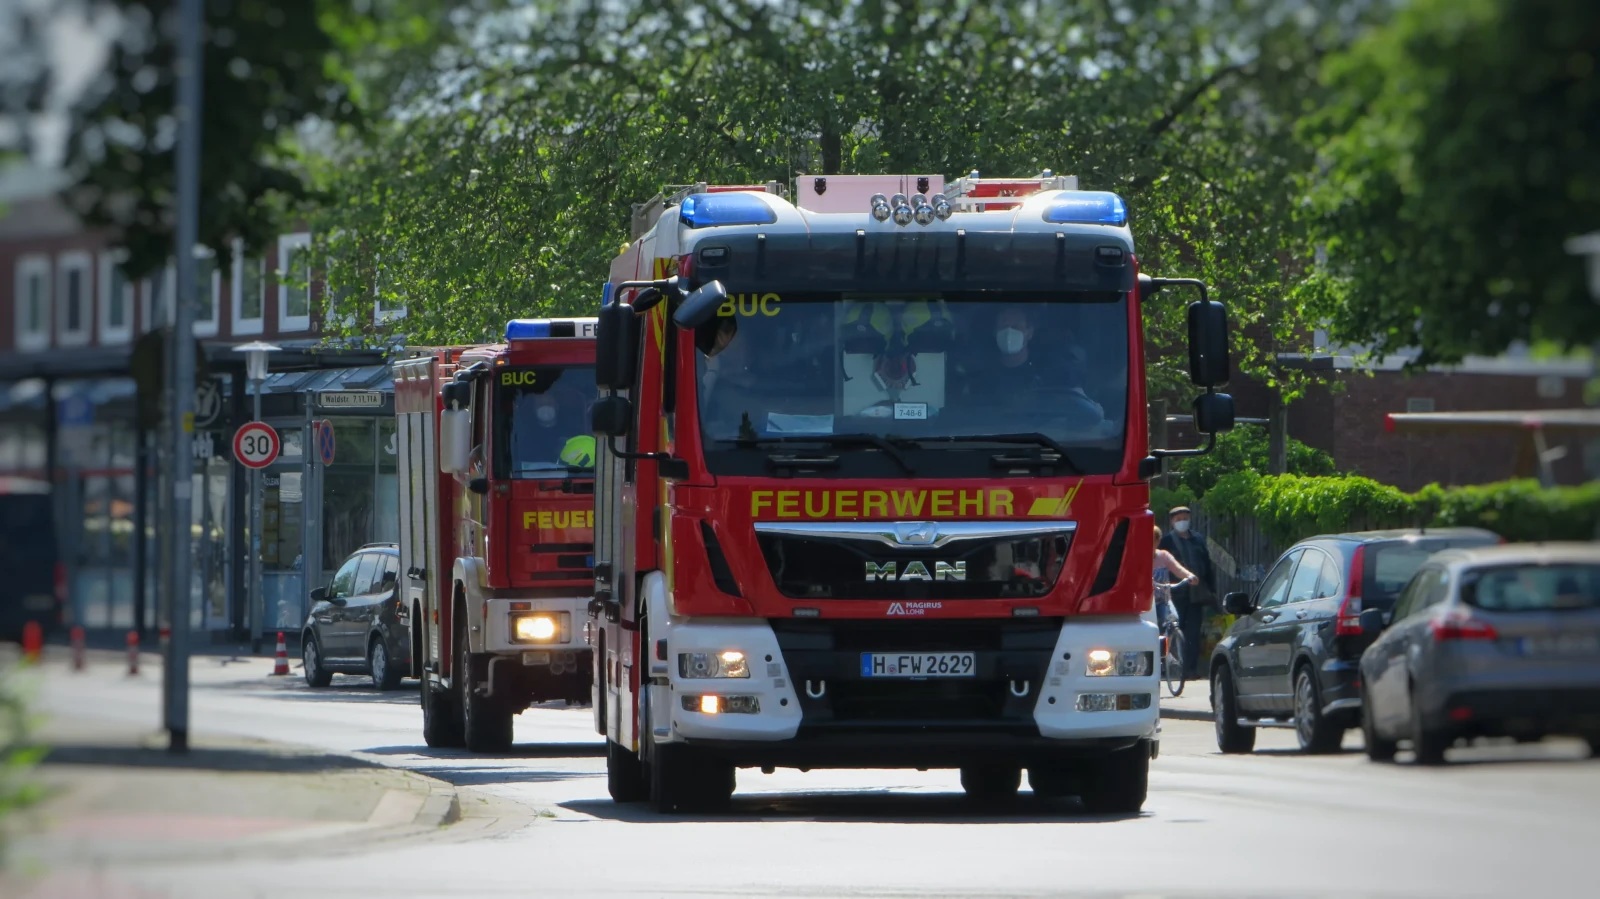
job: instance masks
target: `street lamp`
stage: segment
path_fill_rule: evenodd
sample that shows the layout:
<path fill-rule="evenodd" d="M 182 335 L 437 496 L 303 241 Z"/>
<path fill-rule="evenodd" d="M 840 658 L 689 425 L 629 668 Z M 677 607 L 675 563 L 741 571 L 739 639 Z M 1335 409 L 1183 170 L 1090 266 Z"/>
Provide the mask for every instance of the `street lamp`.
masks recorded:
<path fill-rule="evenodd" d="M 251 469 L 251 506 L 250 529 L 252 549 L 248 557 L 251 571 L 249 581 L 251 594 L 248 615 L 252 653 L 259 653 L 262 619 L 264 615 L 264 602 L 261 564 L 262 550 L 261 532 L 262 490 L 260 469 Z M 268 375 L 268 355 L 280 351 L 280 347 L 261 341 L 255 341 L 234 347 L 234 351 L 245 354 L 247 377 L 253 387 L 253 421 L 261 421 L 261 398 L 262 386 Z"/>

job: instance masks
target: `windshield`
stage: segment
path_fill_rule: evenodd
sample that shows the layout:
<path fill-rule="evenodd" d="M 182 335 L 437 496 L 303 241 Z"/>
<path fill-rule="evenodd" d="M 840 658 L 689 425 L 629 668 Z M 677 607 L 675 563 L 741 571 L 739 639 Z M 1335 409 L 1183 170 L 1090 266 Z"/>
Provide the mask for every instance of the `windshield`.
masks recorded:
<path fill-rule="evenodd" d="M 588 416 L 597 394 L 592 366 L 541 366 L 502 370 L 496 374 L 497 405 L 495 423 L 497 434 L 497 471 L 501 477 L 520 478 L 564 477 L 577 472 L 592 473 L 595 453 Z"/>
<path fill-rule="evenodd" d="M 1427 539 L 1368 545 L 1366 552 L 1363 594 L 1366 600 L 1382 603 L 1393 603 L 1416 572 L 1433 554 L 1447 549 L 1468 548 L 1493 544 L 1496 540 L 1491 537 L 1464 537 L 1449 539 Z"/>
<path fill-rule="evenodd" d="M 904 460 L 917 455 L 917 473 L 930 474 L 928 455 L 975 449 L 986 456 L 971 474 L 991 473 L 989 457 L 1000 450 L 1039 453 L 1039 448 L 1065 451 L 1078 474 L 1115 472 L 1121 463 L 1128 388 L 1128 339 L 1125 298 L 1121 294 L 950 292 L 938 294 L 736 294 L 696 336 L 701 421 L 712 470 L 727 473 L 745 467 L 727 453 L 769 452 L 776 443 L 823 444 L 845 455 L 899 456 L 895 474 L 906 474 Z"/>
<path fill-rule="evenodd" d="M 1600 608 L 1600 565 L 1575 563 L 1571 564 L 1510 566 L 1484 570 L 1474 583 L 1469 580 L 1463 584 L 1462 597 L 1469 604 L 1485 610 L 1510 612 L 1588 609 Z"/>

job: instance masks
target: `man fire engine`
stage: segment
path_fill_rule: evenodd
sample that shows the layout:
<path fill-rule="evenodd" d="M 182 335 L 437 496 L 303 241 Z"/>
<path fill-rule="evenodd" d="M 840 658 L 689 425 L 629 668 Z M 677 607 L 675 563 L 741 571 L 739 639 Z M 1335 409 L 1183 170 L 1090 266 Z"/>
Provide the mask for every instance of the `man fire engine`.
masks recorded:
<path fill-rule="evenodd" d="M 395 365 L 402 566 L 408 576 L 415 677 L 420 677 L 425 741 L 431 746 L 461 746 L 480 752 L 504 751 L 512 745 L 513 717 L 535 701 L 588 699 L 591 664 L 581 630 L 593 583 L 593 442 L 588 421 L 594 400 L 595 319 L 512 320 L 500 345 L 426 350 Z"/>
<path fill-rule="evenodd" d="M 1152 603 L 1152 526 L 1147 483 L 1164 455 L 1200 454 L 1233 422 L 1232 398 L 1214 391 L 1228 376 L 1225 312 L 1200 283 L 1140 276 L 1122 199 L 1047 173 L 1037 178 L 1005 181 L 914 176 L 800 177 L 794 204 L 776 186 L 690 186 L 635 209 L 636 240 L 614 261 L 598 331 L 596 555 L 593 634 L 596 726 L 608 738 L 608 787 L 617 801 L 651 800 L 663 811 L 723 803 L 733 791 L 735 767 L 957 767 L 968 794 L 991 801 L 1016 794 L 1024 768 L 1036 795 L 1078 795 L 1092 812 L 1127 813 L 1141 808 L 1157 737 L 1156 629 L 1140 618 Z M 1200 290 L 1188 311 L 1191 380 L 1208 391 L 1195 402 L 1196 429 L 1211 436 L 1205 449 L 1148 451 L 1141 300 L 1177 283 Z"/>

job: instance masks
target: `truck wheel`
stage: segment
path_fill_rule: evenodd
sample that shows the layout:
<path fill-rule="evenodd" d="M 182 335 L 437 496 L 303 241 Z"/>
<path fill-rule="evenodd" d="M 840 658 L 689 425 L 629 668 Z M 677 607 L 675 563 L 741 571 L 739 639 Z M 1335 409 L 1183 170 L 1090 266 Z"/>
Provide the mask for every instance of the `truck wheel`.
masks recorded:
<path fill-rule="evenodd" d="M 634 803 L 650 799 L 650 791 L 643 767 L 637 754 L 608 739 L 606 763 L 608 792 L 615 803 Z"/>
<path fill-rule="evenodd" d="M 374 635 L 369 646 L 368 658 L 370 675 L 376 688 L 382 691 L 394 690 L 399 686 L 404 672 L 396 665 L 392 663 L 387 647 L 381 635 Z"/>
<path fill-rule="evenodd" d="M 457 648 L 454 661 L 455 673 L 452 679 L 456 687 L 456 698 L 461 714 L 461 727 L 466 748 L 474 753 L 504 753 L 511 749 L 513 742 L 514 712 L 478 692 L 472 682 L 472 658 L 468 651 L 467 628 L 458 628 Z"/>
<path fill-rule="evenodd" d="M 732 765 L 707 756 L 690 747 L 674 744 L 656 746 L 654 757 L 648 766 L 650 797 L 658 812 L 668 814 L 717 810 L 726 806 L 736 786 L 735 772 Z"/>
<path fill-rule="evenodd" d="M 1254 728 L 1239 726 L 1238 720 L 1237 698 L 1235 694 L 1229 669 L 1225 666 L 1219 666 L 1213 676 L 1211 698 L 1213 708 L 1216 737 L 1220 752 L 1233 754 L 1251 752 L 1255 746 L 1256 734 Z"/>
<path fill-rule="evenodd" d="M 1141 739 L 1135 746 L 1115 752 L 1089 763 L 1080 788 L 1080 799 L 1091 814 L 1104 815 L 1125 815 L 1139 812 L 1147 796 L 1150 749 L 1148 742 Z"/>
<path fill-rule="evenodd" d="M 1033 793 L 1040 798 L 1055 799 L 1079 795 L 1079 783 L 1078 772 L 1072 767 L 1058 764 L 1047 767 L 1032 767 L 1028 769 L 1028 782 Z"/>
<path fill-rule="evenodd" d="M 432 686 L 428 675 L 425 671 L 421 679 L 421 703 L 423 714 L 423 727 L 425 743 L 432 748 L 453 748 L 463 746 L 463 736 L 459 726 L 460 718 L 450 700 L 449 694 Z"/>
<path fill-rule="evenodd" d="M 1020 786 L 1021 769 L 1017 767 L 994 765 L 965 766 L 960 769 L 960 779 L 963 789 L 969 798 L 977 801 L 995 803 L 1008 801 L 1014 799 Z"/>

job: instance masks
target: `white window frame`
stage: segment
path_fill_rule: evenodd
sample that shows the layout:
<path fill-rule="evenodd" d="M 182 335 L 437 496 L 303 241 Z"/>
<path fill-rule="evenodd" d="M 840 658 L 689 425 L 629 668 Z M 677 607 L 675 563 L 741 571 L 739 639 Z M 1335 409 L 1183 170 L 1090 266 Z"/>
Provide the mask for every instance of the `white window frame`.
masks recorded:
<path fill-rule="evenodd" d="M 56 318 L 58 345 L 62 347 L 79 347 L 88 345 L 92 338 L 95 312 L 92 255 L 84 249 L 60 252 L 56 261 L 56 297 L 60 308 Z M 70 319 L 66 305 L 69 299 L 68 290 L 69 274 L 76 271 L 80 276 L 79 311 L 79 328 L 68 330 Z"/>
<path fill-rule="evenodd" d="M 193 324 L 194 335 L 201 337 L 213 337 L 218 334 L 220 323 L 221 304 L 220 300 L 222 279 L 220 268 L 214 265 L 212 273 L 209 293 L 211 306 L 211 316 L 209 321 L 202 320 L 198 314 L 199 308 L 194 309 Z M 196 246 L 192 252 L 196 263 L 203 259 L 215 260 L 216 256 L 214 251 L 206 247 Z"/>
<path fill-rule="evenodd" d="M 389 322 L 405 318 L 408 310 L 407 305 L 403 302 L 398 305 L 387 309 L 383 307 L 380 290 L 382 281 L 383 271 L 380 259 L 374 268 L 373 309 L 373 321 L 375 325 L 382 325 Z"/>
<path fill-rule="evenodd" d="M 145 330 L 150 331 L 162 326 L 171 326 L 173 323 L 175 279 L 175 266 L 170 260 L 163 270 L 160 280 L 162 290 L 159 296 L 156 295 L 156 279 L 152 277 L 145 280 L 144 284 L 145 302 Z"/>
<path fill-rule="evenodd" d="M 289 265 L 293 251 L 297 249 L 309 249 L 311 242 L 310 232 L 298 232 L 279 236 L 278 244 L 278 328 L 279 332 L 306 331 L 310 330 L 311 310 L 311 283 L 307 284 L 305 288 L 307 295 L 306 314 L 302 316 L 289 316 L 288 311 L 289 289 L 284 282 L 289 273 Z"/>
<path fill-rule="evenodd" d="M 265 260 L 263 256 L 246 257 L 244 242 L 236 238 L 233 242 L 233 261 L 230 282 L 231 306 L 231 334 L 236 335 L 258 335 L 263 332 L 267 301 Z M 255 317 L 247 318 L 243 316 L 243 293 L 245 265 L 250 261 L 255 261 L 260 271 L 257 287 L 261 294 L 259 311 Z"/>
<path fill-rule="evenodd" d="M 52 311 L 53 281 L 50 258 L 46 255 L 36 254 L 18 257 L 15 271 L 15 349 L 21 352 L 36 351 L 50 348 L 52 335 Z M 40 329 L 30 331 L 27 327 L 27 286 L 29 277 L 38 277 L 42 285 Z"/>
<path fill-rule="evenodd" d="M 122 250 L 110 250 L 99 253 L 98 293 L 99 299 L 99 310 L 98 314 L 100 343 L 106 345 L 127 343 L 131 339 L 134 328 L 134 318 L 136 314 L 136 286 L 134 281 L 123 278 L 124 297 L 120 299 L 127 305 L 123 325 L 118 327 L 111 324 L 111 313 L 115 299 L 111 294 L 115 278 L 115 267 L 126 259 L 126 252 Z"/>

